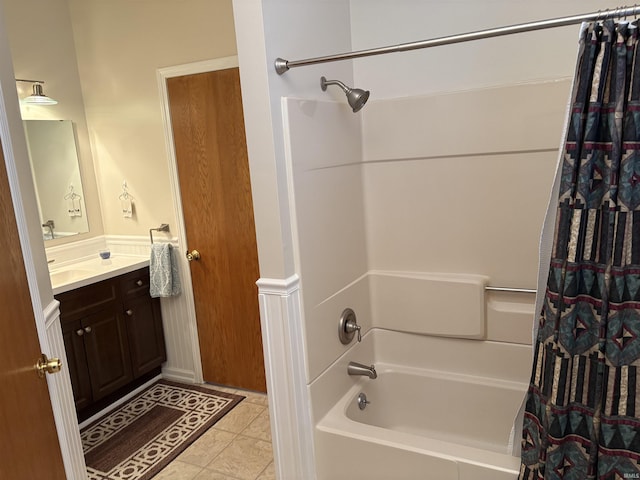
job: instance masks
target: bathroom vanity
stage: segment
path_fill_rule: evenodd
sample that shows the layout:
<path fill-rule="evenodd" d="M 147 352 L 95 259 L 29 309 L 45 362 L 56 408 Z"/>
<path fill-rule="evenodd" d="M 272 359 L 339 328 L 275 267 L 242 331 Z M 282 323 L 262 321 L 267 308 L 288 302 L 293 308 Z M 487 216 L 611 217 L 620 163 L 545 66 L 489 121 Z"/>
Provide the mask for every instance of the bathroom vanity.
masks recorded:
<path fill-rule="evenodd" d="M 60 302 L 61 324 L 77 412 L 81 420 L 88 417 L 114 400 L 160 372 L 160 366 L 166 359 L 166 355 L 159 298 L 149 297 L 149 270 L 147 266 L 129 272 L 56 294 L 55 298 Z"/>

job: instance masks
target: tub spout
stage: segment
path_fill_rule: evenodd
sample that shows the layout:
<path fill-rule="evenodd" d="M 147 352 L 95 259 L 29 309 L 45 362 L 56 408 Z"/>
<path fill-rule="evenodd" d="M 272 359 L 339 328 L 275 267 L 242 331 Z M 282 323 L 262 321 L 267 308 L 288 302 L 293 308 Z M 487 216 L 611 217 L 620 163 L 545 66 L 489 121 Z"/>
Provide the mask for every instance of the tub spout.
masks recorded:
<path fill-rule="evenodd" d="M 360 375 L 367 376 L 371 379 L 377 379 L 377 374 L 374 365 L 368 366 L 355 362 L 349 362 L 347 371 L 349 375 Z"/>

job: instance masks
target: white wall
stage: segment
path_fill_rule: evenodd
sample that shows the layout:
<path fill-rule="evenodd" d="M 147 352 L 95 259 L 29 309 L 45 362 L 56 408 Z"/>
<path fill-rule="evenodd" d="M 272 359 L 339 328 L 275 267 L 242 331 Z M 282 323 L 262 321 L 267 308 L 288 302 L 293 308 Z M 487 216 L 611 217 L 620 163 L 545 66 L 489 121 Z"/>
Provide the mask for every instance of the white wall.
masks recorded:
<path fill-rule="evenodd" d="M 308 384 L 349 348 L 341 344 L 337 335 L 338 320 L 346 306 L 355 310 L 363 335 L 371 324 L 366 243 L 362 177 L 360 132 L 361 118 L 353 114 L 345 102 L 317 101 L 289 99 L 286 103 L 286 130 L 292 194 L 295 205 L 295 230 L 298 234 L 298 270 L 303 283 L 304 322 L 308 363 L 307 378 Z"/>
<path fill-rule="evenodd" d="M 404 99 L 373 101 L 367 110 L 364 123 L 365 181 L 370 268 L 377 270 L 423 271 L 487 275 L 493 285 L 534 288 L 537 280 L 537 254 L 540 231 L 555 170 L 570 87 L 568 81 L 465 91 L 461 93 L 413 97 Z"/>
<path fill-rule="evenodd" d="M 456 273 L 486 276 L 492 286 L 536 289 L 539 237 L 558 158 L 577 53 L 579 25 L 354 61 L 354 75 L 360 88 L 371 89 L 371 99 L 363 111 L 363 166 L 369 269 L 383 271 Z M 543 19 L 590 12 L 616 5 L 578 1 L 522 3 L 509 1 L 457 2 L 402 1 L 393 3 L 352 1 L 352 36 L 355 49 L 394 44 Z M 533 310 L 533 295 L 493 293 L 486 297 L 486 339 L 529 344 Z M 373 325 L 396 329 L 400 324 L 382 313 L 385 309 L 373 308 Z M 414 323 L 429 331 L 439 319 L 415 308 Z"/>
<path fill-rule="evenodd" d="M 372 99 L 390 98 L 474 89 L 573 76 L 577 51 L 578 29 L 577 25 L 414 51 L 354 60 L 354 76 L 358 85 L 371 90 Z M 351 0 L 351 31 L 354 50 L 404 43 L 546 19 L 614 9 L 621 5 L 611 0 L 544 0 L 533 2 L 522 0 L 401 0 L 390 2 L 383 0 Z"/>
<path fill-rule="evenodd" d="M 347 0 L 333 1 L 234 0 L 234 11 L 253 198 L 261 276 L 260 289 L 262 331 L 266 349 L 266 368 L 273 433 L 276 474 L 282 479 L 314 478 L 313 428 L 308 389 L 309 369 L 324 362 L 322 357 L 317 364 L 305 350 L 316 342 L 306 327 L 299 300 L 298 280 L 300 252 L 294 222 L 295 216 L 290 189 L 293 173 L 287 164 L 282 97 L 321 99 L 339 98 L 337 92 L 323 93 L 319 87 L 320 76 L 335 77 L 351 83 L 352 77 L 349 63 L 295 70 L 282 77 L 276 74 L 272 64 L 277 57 L 292 58 L 321 54 L 328 51 L 350 49 L 349 5 Z M 326 345 L 330 340 L 325 331 L 319 345 Z M 301 291 L 306 292 L 304 282 Z"/>
<path fill-rule="evenodd" d="M 320 77 L 339 78 L 346 82 L 352 82 L 352 70 L 349 61 L 327 66 L 315 66 L 294 70 L 283 76 L 278 76 L 273 67 L 276 58 L 297 59 L 351 48 L 349 8 L 348 0 L 299 1 L 273 0 L 234 0 L 235 23 L 242 28 L 236 34 L 241 74 L 241 80 L 251 176 L 261 276 L 271 278 L 285 278 L 297 271 L 294 262 L 295 241 L 293 237 L 284 158 L 284 137 L 281 97 L 290 97 L 319 99 L 338 98 L 338 92 L 321 92 Z"/>

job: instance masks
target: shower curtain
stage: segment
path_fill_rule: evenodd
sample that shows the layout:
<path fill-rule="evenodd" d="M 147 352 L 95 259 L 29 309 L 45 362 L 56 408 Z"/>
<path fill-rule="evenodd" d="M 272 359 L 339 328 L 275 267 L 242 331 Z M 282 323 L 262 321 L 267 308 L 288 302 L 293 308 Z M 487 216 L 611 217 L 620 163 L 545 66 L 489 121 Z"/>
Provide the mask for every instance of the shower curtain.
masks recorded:
<path fill-rule="evenodd" d="M 579 480 L 640 478 L 640 88 L 640 57 L 637 53 L 638 33 L 634 25 L 608 21 L 588 25 L 582 29 L 566 137 L 562 152 L 555 228 L 548 279 L 534 346 L 534 358 L 531 379 L 526 399 L 521 448 L 520 480 L 547 479 Z"/>

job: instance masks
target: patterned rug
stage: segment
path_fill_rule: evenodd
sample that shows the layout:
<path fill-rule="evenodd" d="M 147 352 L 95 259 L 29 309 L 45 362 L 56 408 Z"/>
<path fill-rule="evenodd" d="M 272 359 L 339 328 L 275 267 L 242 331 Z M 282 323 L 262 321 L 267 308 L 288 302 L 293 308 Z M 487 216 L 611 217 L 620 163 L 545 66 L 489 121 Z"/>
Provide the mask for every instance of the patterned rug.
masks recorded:
<path fill-rule="evenodd" d="M 154 476 L 245 397 L 200 387 L 160 380 L 109 414 L 81 430 L 81 435 L 87 468 L 87 479 L 92 480 L 147 480 Z"/>

